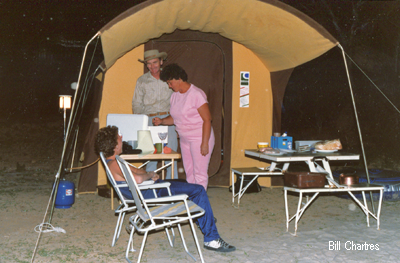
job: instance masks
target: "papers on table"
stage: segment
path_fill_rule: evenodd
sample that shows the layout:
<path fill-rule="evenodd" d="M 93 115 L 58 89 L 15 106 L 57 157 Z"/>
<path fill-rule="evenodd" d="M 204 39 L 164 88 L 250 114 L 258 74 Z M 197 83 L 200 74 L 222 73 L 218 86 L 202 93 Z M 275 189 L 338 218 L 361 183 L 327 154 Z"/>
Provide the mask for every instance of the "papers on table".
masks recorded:
<path fill-rule="evenodd" d="M 138 146 L 137 149 L 141 149 L 142 151 L 142 153 L 138 155 L 143 156 L 149 154 L 154 153 L 155 150 L 154 145 L 152 140 L 150 131 L 148 130 L 141 130 L 137 131 L 138 142 Z"/>

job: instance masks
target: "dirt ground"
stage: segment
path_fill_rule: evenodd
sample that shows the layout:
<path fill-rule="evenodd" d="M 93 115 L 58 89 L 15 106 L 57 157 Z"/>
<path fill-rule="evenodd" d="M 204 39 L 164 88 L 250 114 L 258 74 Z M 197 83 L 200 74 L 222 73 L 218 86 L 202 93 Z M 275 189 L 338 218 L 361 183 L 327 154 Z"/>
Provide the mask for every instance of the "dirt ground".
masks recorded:
<path fill-rule="evenodd" d="M 217 253 L 202 249 L 205 262 L 375 262 L 397 262 L 400 249 L 400 243 L 397 233 L 399 226 L 398 212 L 400 208 L 400 202 L 383 202 L 380 231 L 376 229 L 376 219 L 370 219 L 371 226 L 367 228 L 365 217 L 362 211 L 353 201 L 335 196 L 321 196 L 309 207 L 300 221 L 298 233 L 296 237 L 286 231 L 283 191 L 279 188 L 263 188 L 261 192 L 244 196 L 239 209 L 231 206 L 231 194 L 227 188 L 212 188 L 207 191 L 216 217 L 219 232 L 223 239 L 237 247 L 237 251 L 230 253 Z M 34 229 L 43 220 L 60 157 L 62 144 L 62 123 L 57 122 L 52 124 L 10 125 L 0 131 L 1 156 L 0 163 L 0 180 L 2 184 L 0 196 L 0 262 L 30 262 L 38 239 L 38 234 Z M 110 207 L 110 199 L 92 194 L 76 195 L 74 205 L 68 209 L 55 209 L 51 223 L 55 227 L 62 227 L 67 233 L 50 232 L 42 234 L 37 247 L 34 262 L 125 262 L 125 254 L 128 238 L 128 233 L 124 229 L 115 247 L 110 247 L 117 218 Z M 193 262 L 185 252 L 178 234 L 174 249 L 169 246 L 164 232 L 160 231 L 149 235 L 142 262 Z M 189 227 L 185 224 L 184 229 L 186 241 L 192 254 L 199 259 Z M 372 244 L 376 250 L 347 249 L 344 245 L 347 241 L 357 244 Z M 292 214 L 298 197 L 289 195 L 290 210 Z M 142 236 L 134 235 L 134 248 L 139 249 Z M 330 243 L 340 241 L 339 249 L 331 249 Z M 137 258 L 137 252 L 132 252 L 129 257 L 134 263 Z M 202 233 L 197 229 L 197 235 L 202 246 Z M 75 181 L 76 177 L 71 175 L 68 180 Z M 21 136 L 16 139 L 10 139 L 16 135 Z M 293 233 L 293 222 L 289 230 Z"/>

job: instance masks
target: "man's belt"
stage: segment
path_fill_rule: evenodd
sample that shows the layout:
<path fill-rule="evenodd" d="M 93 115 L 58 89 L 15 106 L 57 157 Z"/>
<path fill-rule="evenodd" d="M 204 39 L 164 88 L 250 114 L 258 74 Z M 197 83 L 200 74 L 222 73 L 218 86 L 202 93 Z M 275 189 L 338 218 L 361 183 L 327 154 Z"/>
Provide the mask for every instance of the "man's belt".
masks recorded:
<path fill-rule="evenodd" d="M 163 115 L 170 114 L 170 112 L 157 112 L 159 113 L 150 114 L 146 114 L 150 117 L 151 117 L 159 115 Z"/>

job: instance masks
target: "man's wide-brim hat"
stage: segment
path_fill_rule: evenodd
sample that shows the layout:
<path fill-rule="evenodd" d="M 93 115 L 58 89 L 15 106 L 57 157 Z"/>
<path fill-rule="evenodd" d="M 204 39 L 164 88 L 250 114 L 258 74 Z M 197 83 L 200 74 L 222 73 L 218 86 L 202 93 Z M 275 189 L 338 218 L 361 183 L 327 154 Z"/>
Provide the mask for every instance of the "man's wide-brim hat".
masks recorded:
<path fill-rule="evenodd" d="M 138 59 L 140 62 L 144 63 L 151 59 L 160 58 L 164 60 L 167 58 L 167 53 L 165 52 L 160 52 L 157 50 L 149 50 L 144 52 L 144 60 Z"/>

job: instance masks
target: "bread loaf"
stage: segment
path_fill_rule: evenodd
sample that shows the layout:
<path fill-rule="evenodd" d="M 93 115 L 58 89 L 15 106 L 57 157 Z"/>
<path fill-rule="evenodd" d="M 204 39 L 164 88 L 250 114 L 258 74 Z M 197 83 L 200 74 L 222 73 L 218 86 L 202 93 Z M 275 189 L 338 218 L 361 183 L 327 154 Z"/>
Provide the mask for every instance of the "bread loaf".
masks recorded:
<path fill-rule="evenodd" d="M 338 150 L 342 149 L 342 145 L 341 144 L 340 139 L 336 139 L 332 140 L 327 140 L 319 142 L 318 141 L 315 145 L 315 149 L 318 150 Z"/>

